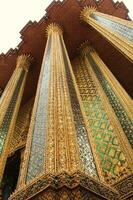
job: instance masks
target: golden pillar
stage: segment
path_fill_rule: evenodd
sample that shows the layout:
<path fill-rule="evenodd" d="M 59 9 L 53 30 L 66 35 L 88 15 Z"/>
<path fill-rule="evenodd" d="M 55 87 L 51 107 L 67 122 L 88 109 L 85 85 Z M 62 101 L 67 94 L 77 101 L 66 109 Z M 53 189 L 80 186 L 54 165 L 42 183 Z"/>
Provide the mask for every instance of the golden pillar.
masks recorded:
<path fill-rule="evenodd" d="M 2 178 L 6 162 L 8 156 L 9 144 L 11 138 L 13 133 L 17 116 L 22 97 L 24 88 L 25 82 L 27 75 L 28 69 L 32 59 L 30 55 L 22 55 L 17 58 L 17 62 L 16 67 L 4 91 L 0 99 L 0 183 L 2 180 Z"/>
<path fill-rule="evenodd" d="M 95 7 L 86 7 L 82 10 L 81 14 L 81 18 L 95 29 L 111 43 L 121 52 L 132 62 L 133 62 L 133 22 L 131 21 L 124 20 L 117 17 L 112 16 L 98 12 Z"/>
<path fill-rule="evenodd" d="M 90 56 L 88 55 L 89 60 L 90 62 L 93 66 L 95 65 L 95 67 L 93 67 L 98 79 L 101 84 L 102 87 L 115 114 L 123 131 L 122 131 L 121 135 L 123 139 L 123 143 L 132 155 L 133 141 L 133 103 L 131 98 L 117 80 L 111 72 L 98 55 L 95 50 L 91 50 L 93 51 L 90 51 Z M 127 144 L 129 144 L 129 145 L 125 145 Z"/>
<path fill-rule="evenodd" d="M 99 195 L 101 193 L 111 199 L 112 196 L 117 196 L 117 192 L 103 184 L 100 185 L 98 172 L 94 157 L 93 156 L 91 144 L 90 145 L 88 130 L 84 116 L 76 83 L 63 39 L 61 28 L 55 24 L 50 24 L 47 29 L 47 33 L 48 37 L 43 60 L 34 104 L 28 136 L 22 169 L 20 173 L 18 188 L 14 194 L 9 198 L 14 200 L 25 199 L 56 199 L 57 197 L 61 199 L 71 199 L 73 196 L 78 199 L 82 199 L 82 195 L 89 195 L 93 195 L 88 191 L 92 190 L 95 194 L 98 193 L 99 199 L 102 199 Z M 102 187 L 103 191 L 99 189 Z"/>
<path fill-rule="evenodd" d="M 93 143 L 93 152 L 95 152 L 100 164 L 101 171 L 100 176 L 103 176 L 104 180 L 108 183 L 112 185 L 116 184 L 119 182 L 123 183 L 125 180 L 125 183 L 131 185 L 133 172 L 133 153 L 132 148 L 133 142 L 133 138 L 132 134 L 133 130 L 132 102 L 130 98 L 103 62 L 98 55 L 95 50 L 86 43 L 81 46 L 81 56 L 75 60 L 74 64 L 74 73 L 81 97 L 81 100 L 84 108 L 85 114 L 88 120 L 88 125 L 91 130 L 91 138 L 90 142 Z M 130 186 L 127 193 L 132 191 Z"/>
<path fill-rule="evenodd" d="M 97 176 L 96 168 L 93 160 L 93 156 L 88 142 L 84 145 L 77 134 L 84 134 L 86 138 L 82 140 L 88 140 L 87 132 L 76 92 L 75 83 L 73 79 L 73 75 L 70 63 L 68 59 L 62 36 L 62 31 L 59 26 L 55 24 L 50 24 L 47 29 L 48 38 L 43 61 L 34 105 L 30 129 L 29 131 L 26 151 L 25 156 L 25 161 L 22 174 L 22 185 L 37 177 L 41 174 L 58 174 L 64 172 L 73 173 L 78 170 L 84 171 L 89 173 L 93 176 Z M 88 153 L 85 158 L 82 154 L 80 157 L 80 153 L 85 154 L 85 150 L 82 150 L 82 144 Z M 88 159 L 88 163 L 91 164 L 86 164 L 85 160 Z M 80 119 L 77 119 L 79 115 Z"/>

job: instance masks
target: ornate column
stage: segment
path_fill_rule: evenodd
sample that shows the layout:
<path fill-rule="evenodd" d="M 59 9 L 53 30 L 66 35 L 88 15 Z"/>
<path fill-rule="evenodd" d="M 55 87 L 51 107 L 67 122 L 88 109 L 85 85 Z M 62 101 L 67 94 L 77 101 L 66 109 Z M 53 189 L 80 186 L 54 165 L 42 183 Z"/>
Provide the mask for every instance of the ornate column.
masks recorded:
<path fill-rule="evenodd" d="M 59 197 L 63 199 L 75 197 L 81 200 L 83 195 L 88 195 L 90 190 L 99 196 L 99 200 L 101 194 L 107 196 L 108 194 L 109 199 L 113 196 L 117 196 L 117 192 L 98 182 L 99 177 L 96 164 L 92 153 L 92 149 L 89 141 L 88 132 L 86 125 L 86 122 L 80 101 L 80 99 L 71 66 L 63 39 L 61 28 L 55 24 L 50 24 L 47 29 L 48 37 L 43 60 L 34 104 L 28 136 L 22 169 L 20 176 L 18 188 L 16 192 L 12 195 L 10 199 L 43 199 L 55 199 Z M 99 188 L 103 187 L 103 191 Z"/>
<path fill-rule="evenodd" d="M 9 147 L 9 143 L 13 133 L 16 120 L 18 112 L 22 97 L 24 88 L 25 82 L 27 75 L 28 69 L 32 59 L 30 55 L 22 55 L 17 58 L 17 64 L 15 69 L 3 93 L 0 99 L 0 183 L 2 180 L 2 178 L 8 154 Z"/>
<path fill-rule="evenodd" d="M 120 124 L 123 131 L 122 132 L 124 133 L 122 137 L 123 139 L 123 143 L 126 144 L 126 140 L 128 144 L 129 142 L 129 152 L 132 152 L 133 144 L 133 104 L 132 100 L 129 95 L 128 95 L 124 89 L 116 79 L 108 68 L 103 62 L 98 55 L 95 50 L 93 50 L 90 52 L 90 56 L 88 55 L 90 61 L 93 67 L 95 65 L 94 69 L 98 79 L 104 91 L 105 92 L 109 102 L 112 107 L 115 114 Z M 126 139 L 125 137 L 126 135 Z"/>
<path fill-rule="evenodd" d="M 116 17 L 101 13 L 95 10 L 97 9 L 93 7 L 86 7 L 82 10 L 81 14 L 81 18 L 95 29 L 100 33 L 111 43 L 121 52 L 132 62 L 133 62 L 133 22 L 131 21 L 124 20 Z"/>
<path fill-rule="evenodd" d="M 91 130 L 91 138 L 90 142 L 93 143 L 93 149 L 96 150 L 97 159 L 99 160 L 101 170 L 101 174 L 106 182 L 112 185 L 117 183 L 122 180 L 127 184 L 131 185 L 131 183 L 133 172 L 132 168 L 133 158 L 133 154 L 131 146 L 133 145 L 132 140 L 132 136 L 133 120 L 131 108 L 132 106 L 132 102 L 130 98 L 111 73 L 107 68 L 94 49 L 86 44 L 81 45 L 82 56 L 75 61 L 74 66 L 74 72 L 79 89 L 81 97 L 82 102 L 86 116 L 88 120 L 88 125 Z M 132 190 L 130 185 L 128 193 Z"/>

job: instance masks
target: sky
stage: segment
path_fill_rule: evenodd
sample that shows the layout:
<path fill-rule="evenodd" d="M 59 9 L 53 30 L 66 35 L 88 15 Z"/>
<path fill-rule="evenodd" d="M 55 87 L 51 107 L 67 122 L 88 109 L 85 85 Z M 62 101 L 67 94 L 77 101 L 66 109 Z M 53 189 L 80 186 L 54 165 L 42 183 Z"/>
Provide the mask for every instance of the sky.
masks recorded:
<path fill-rule="evenodd" d="M 14 48 L 19 44 L 21 40 L 19 31 L 26 25 L 28 21 L 39 21 L 45 14 L 45 8 L 53 1 L 51 0 L 0 0 L 0 55 L 1 53 L 5 53 L 11 48 L 15 49 Z M 133 0 L 123 0 L 123 1 L 129 10 L 129 15 L 133 20 Z"/>

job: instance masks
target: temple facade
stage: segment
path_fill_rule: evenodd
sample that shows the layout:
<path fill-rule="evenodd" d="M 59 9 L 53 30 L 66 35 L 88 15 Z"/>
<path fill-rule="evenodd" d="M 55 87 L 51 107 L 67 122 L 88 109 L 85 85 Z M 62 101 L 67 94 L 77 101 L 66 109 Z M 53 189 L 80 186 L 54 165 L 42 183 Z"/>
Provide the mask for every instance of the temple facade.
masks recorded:
<path fill-rule="evenodd" d="M 63 1 L 53 1 L 46 10 L 45 16 L 38 22 L 29 22 L 21 31 L 22 41 L 15 50 L 11 49 L 5 54 L 0 54 L 0 173 L 0 199 L 5 200 L 24 200 L 28 199 L 35 200 L 100 200 L 133 199 L 133 99 L 133 24 L 128 15 L 128 10 L 122 1 L 114 3 L 112 0 L 65 0 Z"/>

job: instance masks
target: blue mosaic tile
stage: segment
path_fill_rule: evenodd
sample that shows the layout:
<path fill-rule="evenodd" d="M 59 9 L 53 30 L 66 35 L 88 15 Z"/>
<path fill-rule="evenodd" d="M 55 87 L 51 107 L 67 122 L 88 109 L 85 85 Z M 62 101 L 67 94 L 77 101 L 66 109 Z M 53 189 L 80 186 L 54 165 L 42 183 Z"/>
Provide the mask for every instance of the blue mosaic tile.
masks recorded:
<path fill-rule="evenodd" d="M 29 162 L 28 167 L 27 176 L 26 180 L 28 181 L 33 178 L 35 177 L 43 171 L 43 168 L 45 160 L 45 139 L 46 127 L 47 113 L 48 97 L 48 93 L 49 87 L 48 89 L 50 74 L 50 58 L 51 42 L 51 38 L 50 36 L 48 46 L 45 59 L 44 64 L 42 67 L 44 68 L 42 76 L 42 80 L 40 90 L 38 104 L 36 115 L 34 128 L 33 132 L 31 149 Z"/>

